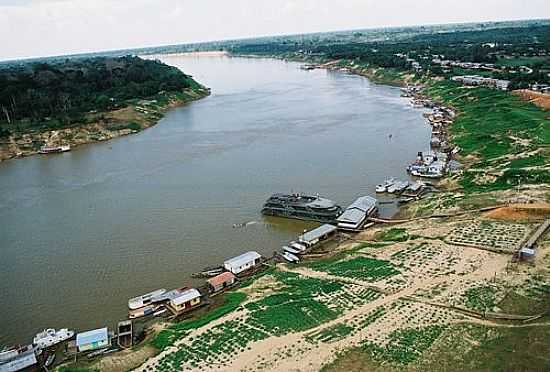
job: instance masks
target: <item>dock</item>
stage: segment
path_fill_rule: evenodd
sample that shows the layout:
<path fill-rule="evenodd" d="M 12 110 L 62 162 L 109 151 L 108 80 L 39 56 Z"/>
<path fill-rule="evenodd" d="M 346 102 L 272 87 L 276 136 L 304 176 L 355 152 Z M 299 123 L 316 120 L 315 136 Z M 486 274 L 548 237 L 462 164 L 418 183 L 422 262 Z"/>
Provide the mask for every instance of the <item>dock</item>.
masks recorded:
<path fill-rule="evenodd" d="M 533 233 L 526 242 L 526 243 L 522 245 L 517 253 L 517 257 L 520 259 L 527 259 L 531 258 L 535 255 L 536 251 L 536 245 L 539 240 L 543 237 L 550 227 L 550 218 L 547 218 Z"/>

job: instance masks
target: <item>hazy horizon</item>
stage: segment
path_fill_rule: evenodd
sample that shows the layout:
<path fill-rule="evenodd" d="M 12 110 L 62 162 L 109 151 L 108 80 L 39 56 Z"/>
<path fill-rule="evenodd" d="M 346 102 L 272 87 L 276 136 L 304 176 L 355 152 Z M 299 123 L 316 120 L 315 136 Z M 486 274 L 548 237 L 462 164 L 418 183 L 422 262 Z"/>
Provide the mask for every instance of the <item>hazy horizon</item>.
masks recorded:
<path fill-rule="evenodd" d="M 532 0 L 528 7 L 513 0 L 465 0 L 460 2 L 446 1 L 419 0 L 413 3 L 394 0 L 383 2 L 371 0 L 346 0 L 336 4 L 326 0 L 275 0 L 268 2 L 255 2 L 251 0 L 236 0 L 230 4 L 216 0 L 195 1 L 187 0 L 165 0 L 160 4 L 151 0 L 98 0 L 91 2 L 84 0 L 0 0 L 0 34 L 6 38 L 0 51 L 0 60 L 22 59 L 151 47 L 259 37 L 342 31 L 347 30 L 483 22 L 493 22 L 550 19 L 550 4 L 543 0 Z"/>

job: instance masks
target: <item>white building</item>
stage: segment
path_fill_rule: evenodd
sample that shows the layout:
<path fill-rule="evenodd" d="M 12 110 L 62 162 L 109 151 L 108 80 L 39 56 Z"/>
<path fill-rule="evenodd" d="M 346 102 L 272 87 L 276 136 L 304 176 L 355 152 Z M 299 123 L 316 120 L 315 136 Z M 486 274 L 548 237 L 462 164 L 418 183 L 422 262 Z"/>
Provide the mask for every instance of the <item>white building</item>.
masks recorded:
<path fill-rule="evenodd" d="M 89 351 L 104 348 L 110 346 L 110 339 L 108 334 L 108 330 L 106 327 L 77 334 L 76 339 L 76 345 L 79 352 Z"/>
<path fill-rule="evenodd" d="M 337 227 L 346 230 L 356 230 L 362 228 L 367 221 L 368 217 L 375 214 L 378 210 L 377 201 L 375 198 L 368 196 L 362 196 L 355 200 L 344 212 L 344 213 L 337 218 Z"/>
<path fill-rule="evenodd" d="M 298 242 L 303 243 L 309 247 L 314 245 L 322 241 L 327 239 L 336 233 L 338 227 L 328 224 L 324 224 L 317 228 L 303 234 L 298 237 Z"/>
<path fill-rule="evenodd" d="M 224 268 L 232 273 L 236 275 L 242 272 L 252 268 L 260 263 L 261 255 L 254 251 L 250 251 L 230 259 L 224 262 Z"/>

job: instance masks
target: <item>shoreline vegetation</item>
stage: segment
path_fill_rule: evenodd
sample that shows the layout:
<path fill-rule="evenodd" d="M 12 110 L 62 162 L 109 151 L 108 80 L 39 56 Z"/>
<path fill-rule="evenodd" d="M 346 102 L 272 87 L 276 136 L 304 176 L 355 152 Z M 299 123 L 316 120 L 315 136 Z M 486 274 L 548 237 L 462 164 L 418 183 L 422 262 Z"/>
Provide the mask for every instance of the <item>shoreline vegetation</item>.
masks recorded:
<path fill-rule="evenodd" d="M 258 57 L 288 59 L 359 74 L 375 82 L 394 85 L 423 84 L 422 97 L 452 107 L 458 114 L 449 128 L 449 141 L 459 146 L 464 172 L 443 178 L 438 184 L 439 192 L 401 208 L 401 224 L 377 225 L 355 235 L 342 235 L 343 240 L 327 251 L 324 247 L 298 264 L 275 264 L 218 297 L 212 306 L 198 310 L 183 321 L 156 323 L 150 327 L 145 341 L 132 349 L 59 367 L 58 371 L 141 371 L 222 370 L 259 371 L 263 370 L 338 371 L 372 370 L 381 371 L 550 370 L 550 361 L 544 356 L 550 345 L 550 240 L 547 235 L 538 242 L 535 256 L 526 262 L 516 259 L 518 250 L 534 230 L 550 215 L 548 167 L 549 121 L 548 113 L 512 94 L 482 87 L 466 87 L 449 80 L 453 74 L 476 73 L 461 69 L 448 72 L 430 63 L 433 55 L 513 65 L 518 54 L 524 62 L 531 49 L 548 45 L 547 24 L 530 27 L 507 26 L 503 28 L 415 34 L 405 28 L 406 36 L 389 40 L 384 34 L 361 44 L 357 40 L 368 39 L 368 35 L 351 31 L 346 43 L 328 38 L 325 42 L 317 35 L 303 39 L 276 38 L 271 42 L 228 47 L 234 55 L 250 55 L 257 51 Z M 534 75 L 500 70 L 494 74 L 511 75 L 519 88 Z M 498 43 L 504 46 L 505 58 L 492 51 Z M 545 72 L 545 63 L 531 66 Z"/>
<path fill-rule="evenodd" d="M 519 196 L 513 185 L 468 188 L 467 176 L 452 176 L 440 181 L 442 192 L 402 208 L 400 214 L 404 219 L 414 217 L 410 221 L 388 227 L 378 225 L 345 240 L 327 253 L 324 248 L 300 264 L 275 264 L 219 297 L 219 303 L 204 312 L 192 314 L 190 319 L 175 323 L 159 323 L 151 328 L 146 343 L 120 358 L 107 356 L 95 363 L 80 365 L 90 369 L 119 371 L 238 370 L 249 371 L 272 370 L 333 371 L 366 370 L 381 371 L 460 370 L 504 370 L 506 366 L 522 369 L 518 354 L 507 352 L 512 347 L 520 349 L 526 339 L 533 341 L 522 357 L 529 359 L 535 369 L 549 368 L 548 361 L 532 359 L 550 344 L 550 316 L 546 311 L 550 305 L 550 243 L 548 239 L 540 243 L 537 258 L 529 264 L 513 261 L 512 257 L 521 241 L 550 213 L 548 185 L 526 182 Z M 422 83 L 426 87 L 421 97 L 450 105 L 459 112 L 450 132 L 452 140 L 474 134 L 472 127 L 459 125 L 470 109 L 475 109 L 475 100 L 466 100 L 462 106 L 448 97 L 462 90 L 458 85 L 447 85 L 440 79 L 418 81 L 414 74 L 387 69 L 353 67 L 348 60 L 317 62 L 321 68 L 340 69 L 366 77 L 377 83 L 401 86 Z M 491 143 L 481 139 L 471 142 L 470 149 L 462 142 L 467 175 L 478 161 L 499 163 L 500 156 L 505 155 L 505 163 L 533 167 L 533 161 L 523 161 L 525 148 L 515 154 L 507 148 L 495 158 L 493 152 L 482 150 Z M 447 217 L 429 218 L 436 211 L 439 216 L 449 212 Z M 513 104 L 528 105 L 525 101 L 513 100 Z M 136 359 L 129 356 L 137 354 L 143 357 Z M 502 135 L 515 135 L 511 130 Z M 534 126 L 534 131 L 546 129 Z M 498 100 L 508 97 L 497 95 Z"/>
<path fill-rule="evenodd" d="M 42 146 L 75 146 L 103 141 L 139 132 L 156 124 L 169 109 L 186 104 L 209 95 L 210 91 L 179 70 L 153 60 L 144 60 L 137 57 L 105 58 L 98 58 L 43 64 L 25 64 L 21 66 L 8 67 L 0 70 L 0 82 L 5 81 L 0 96 L 0 162 L 8 159 L 38 154 Z M 82 85 L 86 86 L 87 94 L 73 93 L 79 90 Z M 24 105 L 29 105 L 35 109 L 24 111 L 19 108 Z M 106 79 L 100 84 L 97 79 Z"/>

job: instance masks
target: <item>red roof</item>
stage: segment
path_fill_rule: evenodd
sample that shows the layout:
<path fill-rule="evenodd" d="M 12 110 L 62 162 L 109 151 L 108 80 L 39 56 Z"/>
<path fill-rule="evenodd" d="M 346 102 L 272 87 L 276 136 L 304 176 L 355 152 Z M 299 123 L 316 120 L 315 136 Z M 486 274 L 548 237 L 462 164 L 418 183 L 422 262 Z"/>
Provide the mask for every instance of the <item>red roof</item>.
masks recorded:
<path fill-rule="evenodd" d="M 215 287 L 221 285 L 226 282 L 234 280 L 235 276 L 233 273 L 229 272 L 224 272 L 206 281 L 210 284 Z"/>

